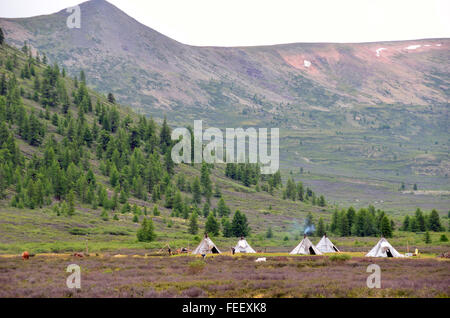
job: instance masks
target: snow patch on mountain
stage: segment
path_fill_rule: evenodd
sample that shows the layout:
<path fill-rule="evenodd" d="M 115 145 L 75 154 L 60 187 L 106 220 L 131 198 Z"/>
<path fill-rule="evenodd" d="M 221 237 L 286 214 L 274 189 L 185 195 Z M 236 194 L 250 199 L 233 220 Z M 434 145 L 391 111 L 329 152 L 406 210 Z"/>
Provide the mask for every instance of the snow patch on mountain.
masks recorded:
<path fill-rule="evenodd" d="M 421 47 L 421 45 L 411 45 L 405 48 L 408 50 L 414 50 Z"/>
<path fill-rule="evenodd" d="M 378 48 L 376 51 L 376 56 L 379 57 L 381 52 L 382 51 L 387 49 L 385 48 Z"/>

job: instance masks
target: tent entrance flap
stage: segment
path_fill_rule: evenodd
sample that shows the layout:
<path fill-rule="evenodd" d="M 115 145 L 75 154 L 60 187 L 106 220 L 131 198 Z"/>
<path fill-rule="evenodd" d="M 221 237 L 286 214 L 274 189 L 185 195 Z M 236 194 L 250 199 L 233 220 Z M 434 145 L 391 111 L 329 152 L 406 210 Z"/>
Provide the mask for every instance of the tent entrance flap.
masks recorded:
<path fill-rule="evenodd" d="M 215 248 L 217 247 L 213 247 L 211 250 L 211 252 L 215 254 L 219 254 L 219 251 Z"/>
<path fill-rule="evenodd" d="M 309 249 L 310 254 L 312 255 L 316 255 L 316 254 L 313 248 L 310 246 Z"/>
<path fill-rule="evenodd" d="M 388 248 L 386 252 L 387 256 L 388 257 L 393 257 L 393 256 L 389 249 Z"/>

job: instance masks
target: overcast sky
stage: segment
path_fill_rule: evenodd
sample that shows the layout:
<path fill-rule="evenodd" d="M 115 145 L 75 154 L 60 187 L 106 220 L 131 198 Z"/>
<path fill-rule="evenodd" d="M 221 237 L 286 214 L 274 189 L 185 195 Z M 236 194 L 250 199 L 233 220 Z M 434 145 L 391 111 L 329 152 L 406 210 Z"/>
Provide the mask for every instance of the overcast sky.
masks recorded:
<path fill-rule="evenodd" d="M 311 0 L 307 1 L 291 0 L 167 0 L 108 0 L 113 4 L 140 22 L 180 42 L 193 45 L 237 46 L 242 45 L 261 45 L 300 42 L 362 42 L 392 40 L 403 40 L 425 38 L 450 37 L 450 0 Z M 0 0 L 0 17 L 25 17 L 52 13 L 83 2 L 79 0 Z"/>

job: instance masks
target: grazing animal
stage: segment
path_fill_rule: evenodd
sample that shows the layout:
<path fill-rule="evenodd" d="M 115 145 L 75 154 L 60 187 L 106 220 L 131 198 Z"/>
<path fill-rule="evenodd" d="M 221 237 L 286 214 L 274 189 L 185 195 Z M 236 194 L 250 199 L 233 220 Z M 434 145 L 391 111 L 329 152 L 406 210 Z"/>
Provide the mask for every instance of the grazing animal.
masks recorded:
<path fill-rule="evenodd" d="M 84 254 L 83 253 L 79 253 L 77 252 L 73 254 L 73 256 L 78 257 L 84 257 Z"/>
<path fill-rule="evenodd" d="M 22 259 L 24 260 L 28 260 L 30 256 L 28 252 L 26 251 L 25 250 L 22 254 Z"/>

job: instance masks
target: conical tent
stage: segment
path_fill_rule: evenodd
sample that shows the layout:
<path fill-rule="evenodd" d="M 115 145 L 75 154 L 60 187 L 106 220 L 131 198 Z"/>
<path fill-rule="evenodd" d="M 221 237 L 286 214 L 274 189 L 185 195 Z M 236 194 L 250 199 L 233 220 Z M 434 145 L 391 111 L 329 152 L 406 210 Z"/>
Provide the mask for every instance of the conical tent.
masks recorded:
<path fill-rule="evenodd" d="M 305 235 L 303 240 L 289 253 L 292 254 L 297 254 L 316 255 L 322 255 L 322 252 L 319 251 Z"/>
<path fill-rule="evenodd" d="M 235 253 L 256 253 L 256 252 L 248 243 L 245 238 L 241 237 L 237 244 L 234 248 L 235 249 Z"/>
<path fill-rule="evenodd" d="M 213 242 L 212 241 L 206 234 L 204 238 L 197 247 L 192 253 L 193 254 L 211 254 L 209 253 L 219 254 L 220 252 Z"/>
<path fill-rule="evenodd" d="M 368 257 L 406 257 L 397 251 L 395 249 L 385 238 L 381 238 L 378 242 L 365 256 Z"/>
<path fill-rule="evenodd" d="M 339 251 L 335 245 L 330 241 L 326 235 L 324 235 L 316 246 L 317 249 L 323 253 L 332 253 L 339 252 Z"/>

